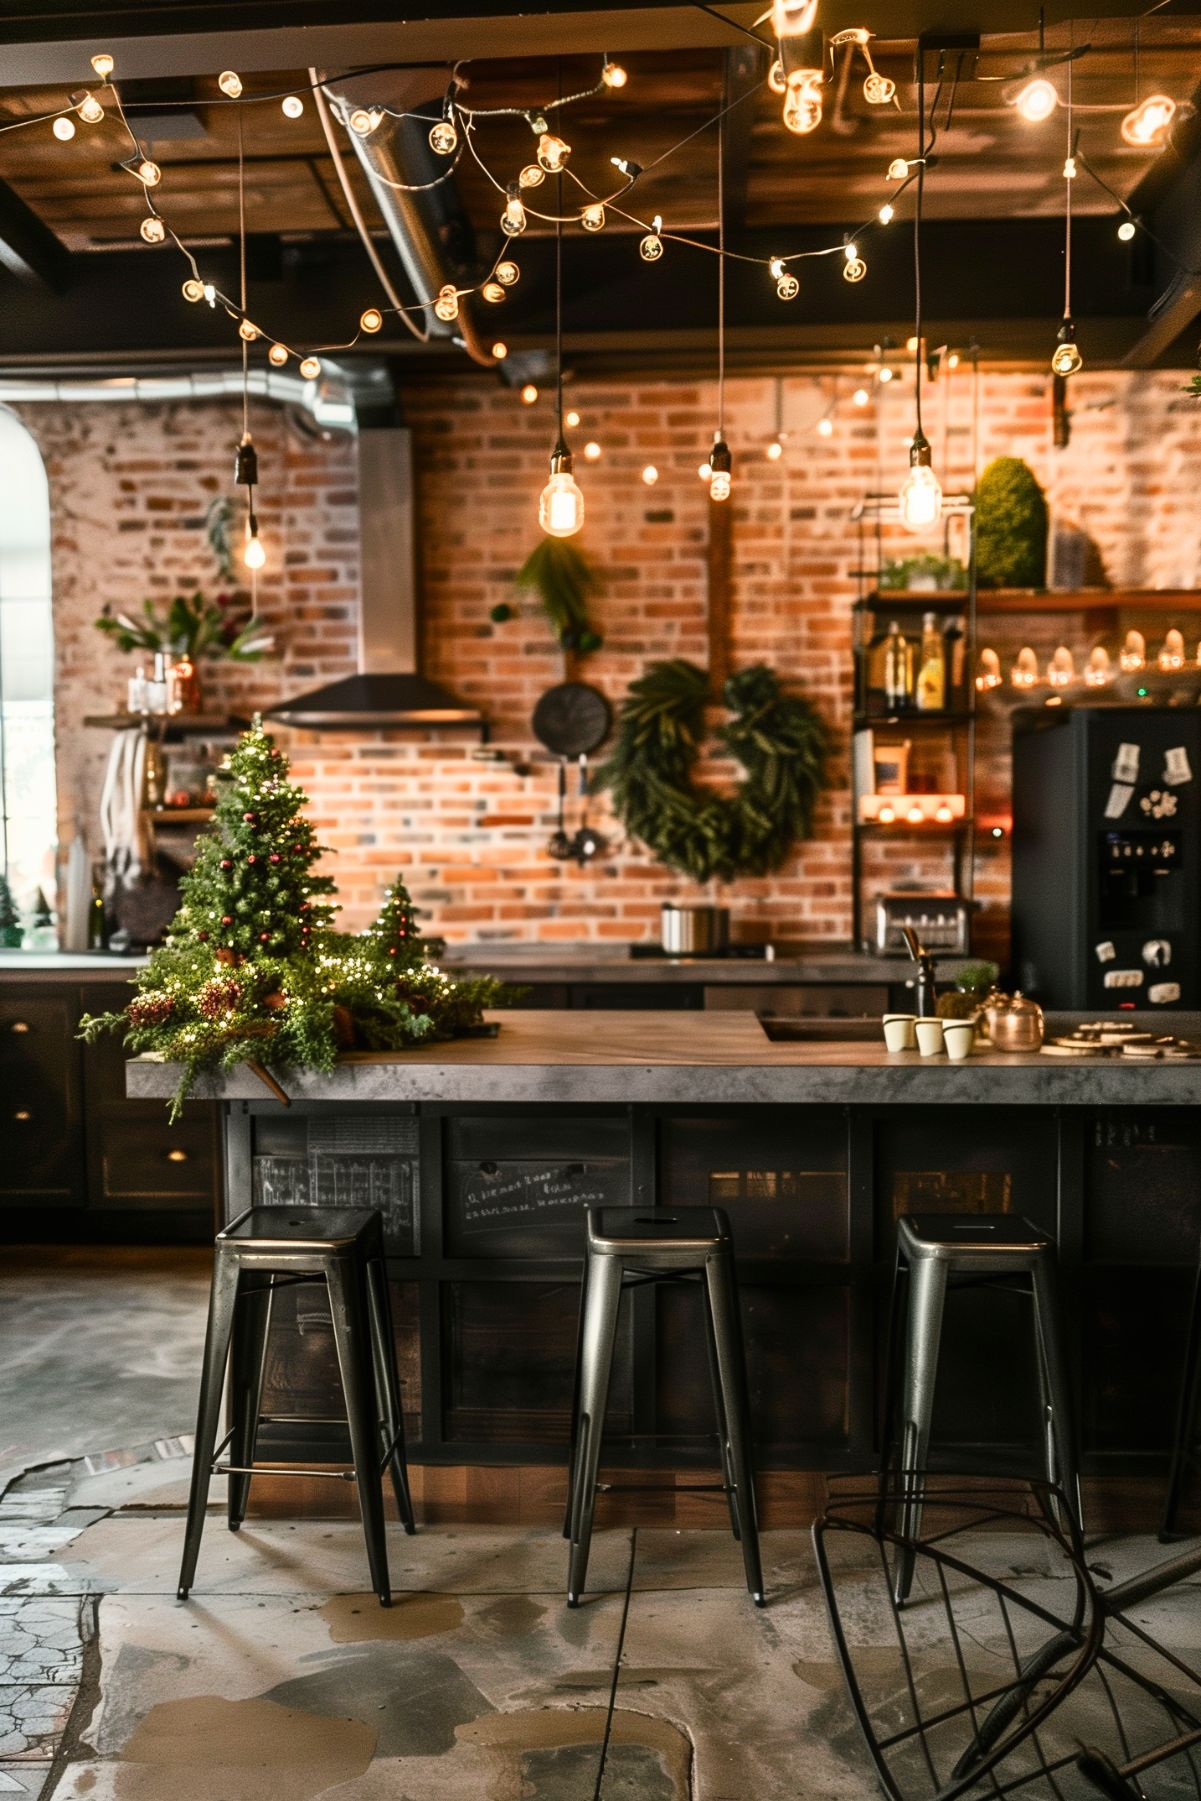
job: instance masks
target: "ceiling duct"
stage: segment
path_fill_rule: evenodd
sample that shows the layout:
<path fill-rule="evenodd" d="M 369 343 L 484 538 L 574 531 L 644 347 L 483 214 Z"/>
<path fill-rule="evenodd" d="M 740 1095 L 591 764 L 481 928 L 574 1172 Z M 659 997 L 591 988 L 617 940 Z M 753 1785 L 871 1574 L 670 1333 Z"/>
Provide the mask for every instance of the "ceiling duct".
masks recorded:
<path fill-rule="evenodd" d="M 474 287 L 478 278 L 473 226 L 461 202 L 447 159 L 432 152 L 428 140 L 429 127 L 440 115 L 441 97 L 430 97 L 428 71 L 397 72 L 342 78 L 320 90 L 333 106 L 365 175 L 414 297 L 431 302 L 443 286 Z M 482 340 L 472 318 L 470 301 L 464 298 L 456 321 L 441 321 L 427 305 L 421 317 L 423 333 L 460 340 L 475 361 L 494 367 L 489 345 Z M 392 117 L 389 111 L 371 132 L 362 135 L 344 124 L 354 110 L 383 105 L 402 113 L 420 109 L 428 118 Z"/>
<path fill-rule="evenodd" d="M 363 430 L 358 437 L 360 532 L 359 671 L 271 709 L 269 716 L 295 728 L 317 730 L 467 729 L 488 737 L 485 717 L 424 676 L 420 668 L 420 627 L 415 549 L 411 433 L 405 428 L 393 427 Z"/>

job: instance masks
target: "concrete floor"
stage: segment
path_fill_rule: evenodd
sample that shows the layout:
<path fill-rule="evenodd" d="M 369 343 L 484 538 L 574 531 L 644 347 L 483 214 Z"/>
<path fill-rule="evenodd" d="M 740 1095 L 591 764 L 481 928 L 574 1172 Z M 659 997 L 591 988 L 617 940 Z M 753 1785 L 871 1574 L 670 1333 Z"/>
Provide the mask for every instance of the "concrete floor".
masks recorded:
<path fill-rule="evenodd" d="M 193 1410 L 205 1291 L 203 1270 L 155 1253 L 138 1270 L 118 1259 L 111 1290 L 91 1257 L 38 1269 L 29 1260 L 0 1278 L 0 1394 L 16 1404 L 5 1425 L 9 1463 L 28 1461 L 0 1496 L 0 1801 L 311 1801 L 862 1801 L 877 1792 L 836 1661 L 807 1531 L 764 1535 L 769 1607 L 756 1611 L 744 1592 L 739 1552 L 726 1533 L 615 1529 L 597 1532 L 586 1604 L 572 1612 L 562 1603 L 565 1547 L 555 1531 L 428 1527 L 411 1540 L 388 1528 L 394 1605 L 385 1611 L 368 1592 L 361 1535 L 354 1521 L 252 1521 L 235 1537 L 213 1507 L 190 1602 L 175 1599 L 189 1461 L 183 1429 Z M 862 1540 L 834 1546 L 840 1603 L 856 1656 L 895 1718 L 907 1694 L 890 1612 Z M 938 1586 L 922 1571 L 911 1611 L 917 1689 L 937 1701 L 954 1674 Z M 989 1558 L 1045 1606 L 1062 1607 L 1065 1575 L 1027 1536 L 989 1540 Z M 1192 1583 L 1143 1612 L 1149 1629 L 1194 1658 L 1201 1643 L 1201 1588 Z M 1008 1655 L 1003 1633 L 972 1590 L 958 1598 L 968 1660 L 987 1686 Z M 1099 1579 L 1107 1582 L 1162 1555 L 1155 1546 L 1128 1540 L 1095 1548 Z M 1062 1729 L 1061 1742 L 1110 1730 L 1094 1694 Z M 1156 1801 L 1195 1787 L 1148 1786 Z M 1040 1801 L 1061 1791 L 1037 1784 L 1023 1791 Z M 1121 1701 L 1133 1732 L 1138 1696 Z M 1067 1801 L 1087 1792 L 1066 1782 Z"/>

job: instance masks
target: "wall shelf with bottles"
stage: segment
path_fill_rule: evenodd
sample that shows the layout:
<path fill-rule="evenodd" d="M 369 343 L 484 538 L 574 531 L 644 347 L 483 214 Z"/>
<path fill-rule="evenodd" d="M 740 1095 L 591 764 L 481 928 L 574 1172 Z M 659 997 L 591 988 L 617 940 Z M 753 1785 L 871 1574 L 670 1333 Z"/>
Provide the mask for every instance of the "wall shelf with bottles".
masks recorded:
<path fill-rule="evenodd" d="M 976 612 L 979 617 L 1010 614 L 1052 614 L 1145 612 L 1154 614 L 1193 613 L 1201 611 L 1201 589 L 1082 589 L 1078 590 L 982 589 L 976 593 Z M 890 605 L 902 612 L 965 610 L 967 604 L 968 590 L 904 590 L 873 587 L 853 603 L 853 610 L 883 612 Z M 871 580 L 872 572 L 861 570 L 860 574 Z"/>

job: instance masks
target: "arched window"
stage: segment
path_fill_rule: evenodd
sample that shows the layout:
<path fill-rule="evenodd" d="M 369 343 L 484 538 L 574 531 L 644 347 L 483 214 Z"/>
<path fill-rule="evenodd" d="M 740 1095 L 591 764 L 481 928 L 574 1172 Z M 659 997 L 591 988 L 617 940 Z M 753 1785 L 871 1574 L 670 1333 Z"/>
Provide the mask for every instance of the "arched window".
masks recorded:
<path fill-rule="evenodd" d="M 44 464 L 35 438 L 15 416 L 0 408 L 0 867 L 5 867 L 17 903 L 26 905 L 39 886 L 49 891 L 53 882 L 57 816 L 54 751 L 54 654 L 51 589 L 49 492 Z"/>

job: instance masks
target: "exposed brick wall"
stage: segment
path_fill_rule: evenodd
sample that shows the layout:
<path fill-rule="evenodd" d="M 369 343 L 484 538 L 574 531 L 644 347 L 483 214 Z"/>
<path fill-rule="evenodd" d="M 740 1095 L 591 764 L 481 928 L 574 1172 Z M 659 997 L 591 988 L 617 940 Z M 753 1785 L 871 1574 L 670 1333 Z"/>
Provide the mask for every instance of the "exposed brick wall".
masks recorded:
<path fill-rule="evenodd" d="M 544 848 L 554 824 L 555 771 L 535 757 L 528 720 L 540 691 L 563 676 L 563 659 L 530 602 L 502 626 L 488 619 L 537 536 L 535 509 L 553 429 L 547 400 L 532 407 L 474 378 L 418 388 L 406 397 L 420 479 L 420 555 L 427 673 L 486 710 L 505 763 L 482 762 L 464 737 L 282 733 L 334 861 L 348 924 L 362 923 L 398 866 L 448 938 L 654 939 L 662 898 L 698 898 L 698 889 L 657 867 L 596 808 L 612 853 L 585 871 L 551 861 Z M 835 727 L 834 787 L 820 805 L 816 834 L 775 877 L 736 884 L 724 894 L 740 926 L 828 942 L 847 939 L 850 903 L 847 729 L 851 702 L 850 614 L 857 550 L 847 514 L 865 488 L 895 488 L 903 469 L 912 395 L 907 381 L 892 382 L 877 407 L 854 408 L 845 376 L 832 437 L 812 430 L 833 389 L 806 375 L 785 381 L 782 402 L 790 454 L 776 465 L 762 458 L 775 421 L 775 384 L 741 377 L 728 384 L 727 430 L 735 455 L 732 653 L 735 664 L 763 657 L 812 695 Z M 210 498 L 229 490 L 238 408 L 211 404 L 155 407 L 45 405 L 19 408 L 44 449 L 51 483 L 58 679 L 60 835 L 81 815 L 94 847 L 96 800 L 109 740 L 80 726 L 83 715 L 114 702 L 131 667 L 90 629 L 105 599 L 122 608 L 217 580 L 201 525 Z M 707 499 L 696 470 L 713 432 L 715 394 L 709 382 L 580 383 L 571 394 L 583 417 L 574 439 L 588 513 L 583 542 L 604 573 L 606 590 L 597 610 L 606 646 L 579 671 L 616 700 L 649 659 L 672 654 L 704 662 Z M 1201 415 L 1179 395 L 1179 375 L 1082 374 L 1070 384 L 1075 426 L 1068 451 L 1053 451 L 1045 375 L 996 371 L 981 379 L 980 458 L 1016 453 L 1034 465 L 1056 511 L 1090 531 L 1113 584 L 1201 586 Z M 358 587 L 354 442 L 314 440 L 261 404 L 252 418 L 262 468 L 261 522 L 272 560 L 260 583 L 263 618 L 281 637 L 278 662 L 208 674 L 211 699 L 241 707 L 299 691 L 352 669 Z M 949 487 L 969 479 L 971 388 L 965 371 L 928 395 L 926 426 L 940 459 L 949 444 Z M 871 853 L 866 893 L 897 880 L 944 880 L 947 862 L 910 839 Z M 1086 650 L 1085 620 L 1032 617 L 991 636 L 1006 668 L 1025 641 L 1045 658 L 1061 639 Z M 977 876 L 986 942 L 1003 943 L 1008 885 L 1007 842 L 984 842 Z M 990 822 L 1008 815 L 1006 730 L 1002 721 L 981 730 L 980 811 Z M 578 455 L 590 437 L 605 447 L 597 464 Z M 702 779 L 727 780 L 730 773 L 707 761 Z M 660 470 L 655 487 L 640 480 L 647 461 Z"/>

